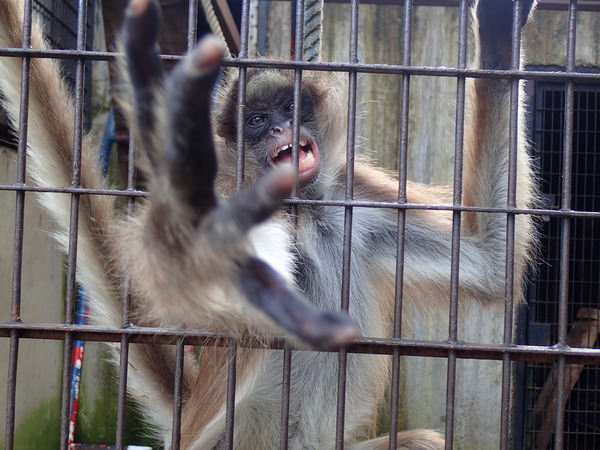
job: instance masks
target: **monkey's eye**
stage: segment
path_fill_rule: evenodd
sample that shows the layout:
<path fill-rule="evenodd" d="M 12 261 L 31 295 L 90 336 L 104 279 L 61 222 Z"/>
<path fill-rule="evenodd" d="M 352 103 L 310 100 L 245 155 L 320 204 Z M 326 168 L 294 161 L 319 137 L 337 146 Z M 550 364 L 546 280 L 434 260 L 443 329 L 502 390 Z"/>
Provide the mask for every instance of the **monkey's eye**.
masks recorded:
<path fill-rule="evenodd" d="M 266 120 L 266 117 L 262 115 L 256 115 L 251 117 L 250 117 L 247 122 L 250 127 L 258 127 L 264 124 Z"/>

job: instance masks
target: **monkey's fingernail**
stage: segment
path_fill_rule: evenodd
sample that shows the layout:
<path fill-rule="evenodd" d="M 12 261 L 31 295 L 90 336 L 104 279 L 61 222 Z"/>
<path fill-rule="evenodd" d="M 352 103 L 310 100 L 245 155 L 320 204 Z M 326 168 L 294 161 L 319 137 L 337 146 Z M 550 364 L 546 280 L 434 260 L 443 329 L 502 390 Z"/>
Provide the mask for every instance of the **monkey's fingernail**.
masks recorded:
<path fill-rule="evenodd" d="M 152 0 L 132 0 L 129 4 L 128 11 L 130 14 L 135 15 L 140 15 L 144 13 L 148 8 Z"/>
<path fill-rule="evenodd" d="M 269 175 L 271 179 L 268 184 L 268 188 L 269 192 L 278 197 L 281 198 L 288 196 L 296 183 L 297 175 L 295 169 L 290 165 L 280 165 Z"/>
<path fill-rule="evenodd" d="M 191 53 L 190 56 L 191 64 L 194 69 L 201 74 L 218 66 L 223 56 L 223 48 L 219 40 L 210 34 L 202 39 Z"/>

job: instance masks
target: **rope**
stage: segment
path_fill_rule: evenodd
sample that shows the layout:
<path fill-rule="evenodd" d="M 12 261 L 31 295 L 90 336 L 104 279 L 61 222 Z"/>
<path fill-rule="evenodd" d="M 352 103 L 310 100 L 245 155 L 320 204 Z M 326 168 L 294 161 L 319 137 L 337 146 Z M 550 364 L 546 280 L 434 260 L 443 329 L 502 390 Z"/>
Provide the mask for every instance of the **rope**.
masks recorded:
<path fill-rule="evenodd" d="M 224 43 L 224 56 L 230 58 L 231 54 L 230 50 L 227 44 L 219 21 L 214 10 L 211 0 L 201 0 L 202 7 L 208 24 L 210 28 L 212 33 L 220 40 Z"/>
<path fill-rule="evenodd" d="M 306 0 L 305 4 L 304 21 L 304 38 L 303 61 L 318 61 L 320 58 L 322 42 L 322 27 L 324 0 Z"/>

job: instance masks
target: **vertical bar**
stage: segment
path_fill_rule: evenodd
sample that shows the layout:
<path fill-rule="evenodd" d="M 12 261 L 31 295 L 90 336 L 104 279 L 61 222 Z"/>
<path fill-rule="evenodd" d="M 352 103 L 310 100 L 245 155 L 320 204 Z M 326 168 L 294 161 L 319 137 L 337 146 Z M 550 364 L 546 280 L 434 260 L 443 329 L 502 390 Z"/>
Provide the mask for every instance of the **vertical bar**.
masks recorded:
<path fill-rule="evenodd" d="M 12 289 L 11 321 L 20 322 L 21 310 L 22 270 L 25 191 L 17 191 L 15 201 L 15 220 L 13 258 Z M 17 156 L 17 185 L 24 185 L 26 180 L 26 158 L 28 123 L 30 64 L 30 57 L 23 56 L 22 61 L 20 110 L 19 121 Z M 12 450 L 14 446 L 17 371 L 18 361 L 19 339 L 17 330 L 13 330 L 10 337 L 9 348 L 9 357 L 7 383 L 6 417 L 5 450 Z M 24 5 L 23 31 L 22 38 L 22 49 L 30 48 L 31 36 L 32 12 L 32 0 L 25 0 Z"/>
<path fill-rule="evenodd" d="M 244 181 L 245 161 L 245 145 L 244 134 L 245 126 L 244 115 L 246 92 L 247 76 L 247 67 L 240 67 L 238 81 L 238 102 L 237 127 L 237 159 L 236 184 L 237 190 L 241 189 Z M 248 52 L 249 16 L 250 9 L 249 0 L 244 0 L 242 7 L 242 12 L 240 36 L 240 47 L 239 58 L 248 58 Z"/>
<path fill-rule="evenodd" d="M 188 17 L 188 39 L 187 47 L 188 51 L 193 48 L 197 40 L 198 5 L 198 0 L 189 0 Z"/>
<path fill-rule="evenodd" d="M 562 217 L 560 265 L 559 296 L 558 347 L 567 347 L 567 334 L 569 279 L 569 267 L 571 220 L 569 216 Z M 566 83 L 565 102 L 564 146 L 561 197 L 561 211 L 571 211 L 572 179 L 573 113 L 574 101 L 574 83 L 570 81 Z M 565 356 L 560 356 L 557 363 L 557 375 L 556 380 L 557 386 L 555 436 L 555 450 L 564 449 L 564 409 L 566 401 L 565 395 Z M 566 72 L 573 72 L 575 67 L 576 26 L 577 12 L 577 0 L 570 0 L 568 14 L 567 61 Z"/>
<path fill-rule="evenodd" d="M 239 191 L 242 187 L 244 182 L 245 162 L 245 122 L 244 117 L 245 107 L 247 76 L 247 71 L 246 67 L 240 67 L 238 81 L 238 108 L 236 120 L 237 142 L 236 183 L 236 189 Z M 233 340 L 230 343 L 228 373 L 227 402 L 226 413 L 226 436 L 225 445 L 227 449 L 233 449 L 234 441 L 235 394 L 236 382 L 236 364 L 237 346 Z M 250 0 L 244 0 L 242 6 L 242 13 L 240 31 L 240 50 L 238 56 L 240 58 L 248 58 L 248 46 L 249 24 L 250 4 Z"/>
<path fill-rule="evenodd" d="M 410 74 L 402 74 L 401 83 L 401 98 L 399 162 L 398 203 L 407 204 L 407 173 L 408 141 L 409 125 L 408 127 L 410 84 Z M 402 336 L 404 266 L 406 217 L 406 209 L 398 209 L 397 230 L 396 270 L 395 289 L 395 304 L 393 330 L 393 337 L 399 340 Z M 399 406 L 400 378 L 400 360 L 401 352 L 399 347 L 395 347 L 392 359 L 389 447 L 390 450 L 395 450 L 397 446 L 397 441 Z M 412 20 L 412 0 L 404 0 L 403 57 L 402 66 L 411 66 Z"/>
<path fill-rule="evenodd" d="M 183 338 L 180 338 L 176 343 L 175 379 L 173 405 L 173 413 L 171 445 L 171 450 L 179 450 L 181 437 L 181 425 L 182 399 L 183 371 L 185 348 Z"/>
<path fill-rule="evenodd" d="M 280 424 L 280 441 L 279 450 L 287 450 L 288 446 L 289 432 L 289 418 L 290 404 L 291 372 L 292 352 L 290 347 L 286 344 L 284 351 L 283 365 L 282 384 L 282 406 Z"/>
<path fill-rule="evenodd" d="M 356 125 L 357 79 L 358 73 L 354 70 L 350 70 L 348 76 L 349 81 L 348 90 L 348 122 L 347 137 L 346 170 L 345 200 L 350 202 L 353 198 L 353 191 Z M 352 238 L 353 206 L 345 206 L 342 279 L 341 308 L 346 311 L 349 309 L 350 285 L 351 246 Z M 344 442 L 344 430 L 347 364 L 348 354 L 343 348 L 339 353 L 338 384 L 338 402 L 336 422 L 336 449 L 343 450 Z M 359 4 L 358 0 L 351 0 L 350 5 L 351 18 L 350 29 L 350 37 L 349 60 L 350 64 L 358 64 L 358 22 Z"/>
<path fill-rule="evenodd" d="M 513 342 L 514 304 L 514 291 L 515 215 L 507 212 L 506 223 L 505 290 L 504 330 L 503 344 L 510 346 Z M 511 82 L 509 131 L 509 152 L 507 208 L 516 208 L 517 166 L 517 157 L 519 138 L 519 107 L 521 87 L 521 81 L 514 78 Z M 512 365 L 510 355 L 504 354 L 502 368 L 501 414 L 500 449 L 508 450 L 510 443 L 510 412 Z M 513 6 L 512 49 L 512 57 L 511 68 L 516 70 L 520 68 L 521 43 L 522 1 L 514 1 Z"/>
<path fill-rule="evenodd" d="M 465 104 L 466 80 L 463 76 L 458 76 L 457 82 L 456 122 L 455 129 L 455 155 L 453 197 L 453 206 L 460 206 L 462 202 L 462 182 L 463 160 L 464 132 Z M 457 341 L 458 305 L 459 272 L 460 252 L 461 217 L 460 211 L 453 211 L 450 294 L 449 317 L 449 340 L 453 342 Z M 445 433 L 446 437 L 446 449 L 453 449 L 454 416 L 454 409 L 456 385 L 456 354 L 453 350 L 448 352 L 446 415 Z M 459 31 L 458 54 L 458 68 L 462 69 L 466 68 L 468 9 L 468 0 L 461 0 L 459 7 Z"/>
<path fill-rule="evenodd" d="M 280 450 L 284 450 L 288 449 L 291 381 L 292 351 L 287 344 L 284 349 L 282 380 L 282 405 L 280 421 Z M 302 69 L 296 69 L 294 73 L 294 83 L 293 98 L 294 104 L 292 126 L 292 162 L 295 173 L 299 173 L 299 148 L 301 119 L 302 85 Z M 304 15 L 305 7 L 304 0 L 296 0 L 293 8 L 294 12 L 293 31 L 294 55 L 296 59 L 301 61 L 303 57 L 304 35 Z M 297 226 L 298 209 L 297 205 L 293 205 L 290 212 L 295 222 Z M 296 197 L 298 190 L 297 182 L 293 187 L 290 197 Z"/>
<path fill-rule="evenodd" d="M 129 347 L 127 338 L 124 334 L 121 338 L 120 347 L 120 353 L 118 375 L 118 386 L 117 409 L 117 418 L 115 442 L 115 448 L 121 450 L 125 448 L 124 439 L 124 428 L 126 403 L 127 385 L 128 363 Z M 124 289 L 128 290 L 128 286 Z"/>
<path fill-rule="evenodd" d="M 226 419 L 225 442 L 225 448 L 229 450 L 233 450 L 234 446 L 234 435 L 235 401 L 236 375 L 237 344 L 235 340 L 231 339 L 229 341 L 228 377 L 226 404 Z"/>
<path fill-rule="evenodd" d="M 71 325 L 74 321 L 74 306 L 77 293 L 76 278 L 79 207 L 80 196 L 72 193 L 71 199 L 70 222 L 68 251 L 65 322 Z M 74 139 L 72 167 L 72 178 L 71 183 L 73 187 L 80 187 L 81 163 L 81 157 L 83 133 L 84 78 L 85 72 L 84 59 L 78 59 L 76 68 L 75 83 Z M 73 339 L 72 333 L 66 333 L 63 351 L 62 393 L 61 414 L 61 448 L 68 448 L 69 426 L 70 390 L 71 356 Z M 87 0 L 79 0 L 78 9 L 77 51 L 84 51 L 86 47 Z"/>
<path fill-rule="evenodd" d="M 124 334 L 121 336 L 118 375 L 117 418 L 115 441 L 115 448 L 120 449 L 125 448 L 124 438 L 125 432 L 125 418 L 127 399 L 127 390 L 128 368 L 129 346 L 128 336 Z M 137 179 L 137 147 L 135 138 L 130 136 L 128 149 L 127 190 L 132 191 L 136 189 Z M 121 327 L 125 328 L 130 326 L 131 286 L 128 273 L 124 274 L 123 290 L 121 294 L 122 302 L 122 308 Z M 131 216 L 133 212 L 135 201 L 134 195 L 127 197 L 127 207 L 126 212 L 127 216 Z"/>
<path fill-rule="evenodd" d="M 244 182 L 245 162 L 245 122 L 244 117 L 245 107 L 247 76 L 247 67 L 240 67 L 238 81 L 238 108 L 236 120 L 237 142 L 236 183 L 236 189 L 239 191 L 242 187 Z M 227 449 L 233 449 L 234 441 L 235 394 L 236 382 L 236 364 L 237 346 L 233 339 L 230 343 L 228 373 L 227 401 L 226 410 L 226 428 L 225 445 Z M 240 50 L 237 58 L 248 58 L 248 46 L 249 24 L 250 4 L 250 0 L 244 0 L 242 6 L 242 13 L 240 31 Z"/>

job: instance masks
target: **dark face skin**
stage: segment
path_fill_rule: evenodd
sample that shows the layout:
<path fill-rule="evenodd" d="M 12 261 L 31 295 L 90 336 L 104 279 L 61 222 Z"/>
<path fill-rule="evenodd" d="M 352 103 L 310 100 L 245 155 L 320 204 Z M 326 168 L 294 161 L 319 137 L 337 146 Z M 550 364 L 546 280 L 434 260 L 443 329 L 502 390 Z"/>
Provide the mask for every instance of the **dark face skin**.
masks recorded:
<path fill-rule="evenodd" d="M 289 86 L 284 88 L 275 89 L 267 97 L 269 102 L 262 100 L 265 96 L 255 99 L 251 99 L 247 102 L 245 116 L 245 135 L 249 153 L 251 157 L 255 158 L 260 167 L 267 169 L 282 164 L 292 164 L 293 116 L 294 109 L 293 96 L 293 88 Z M 320 152 L 317 142 L 317 127 L 313 99 L 308 92 L 302 92 L 300 137 L 299 144 L 299 180 L 301 184 L 309 183 L 317 177 L 320 169 Z"/>

